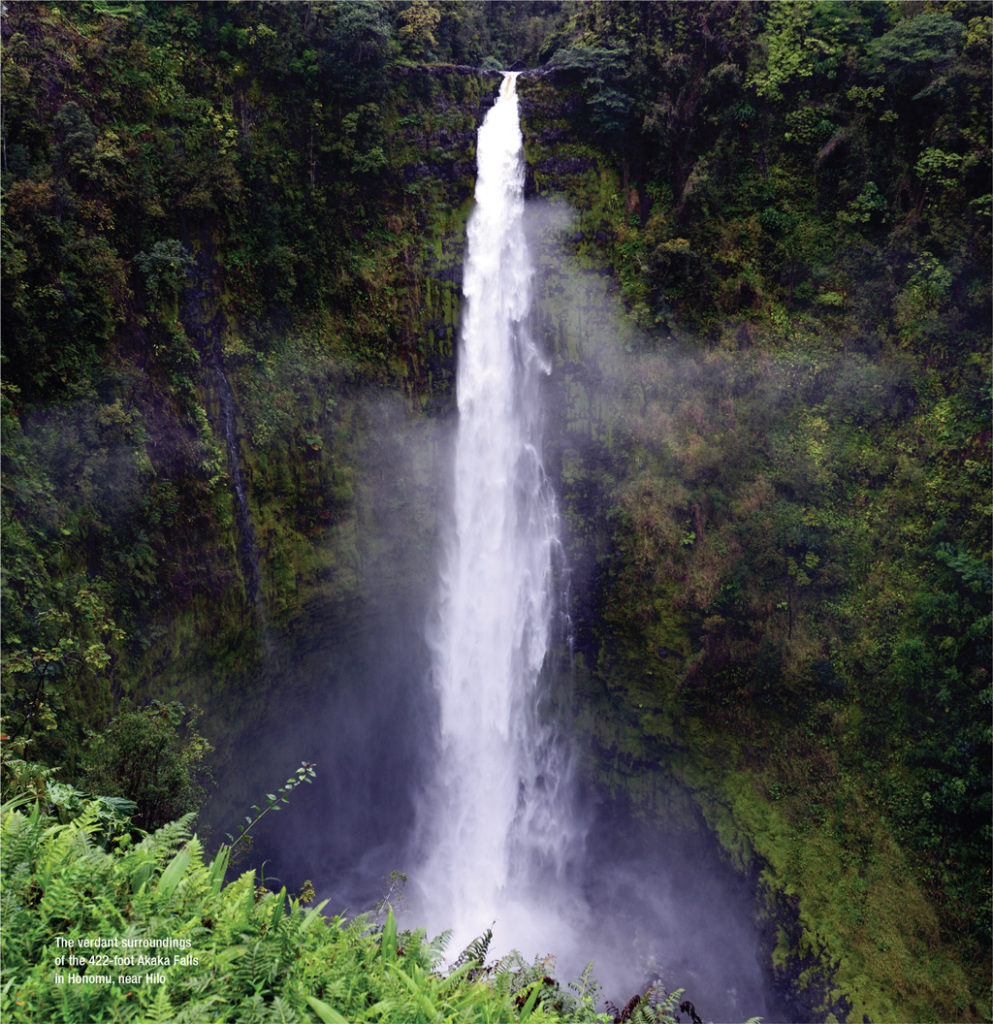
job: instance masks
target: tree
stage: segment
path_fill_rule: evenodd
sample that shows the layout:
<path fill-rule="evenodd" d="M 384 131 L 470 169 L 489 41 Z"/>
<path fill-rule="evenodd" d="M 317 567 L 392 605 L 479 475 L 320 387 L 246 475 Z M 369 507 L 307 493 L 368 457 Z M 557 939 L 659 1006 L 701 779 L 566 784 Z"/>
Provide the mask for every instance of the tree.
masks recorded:
<path fill-rule="evenodd" d="M 611 47 L 579 44 L 557 51 L 550 62 L 561 71 L 581 76 L 581 86 L 595 134 L 605 139 L 619 139 L 627 127 L 633 101 L 625 88 L 630 53 L 627 45 L 623 44 Z"/>
<path fill-rule="evenodd" d="M 198 811 L 204 795 L 203 785 L 210 773 L 204 762 L 214 747 L 193 728 L 200 713 L 188 713 L 182 704 L 153 702 L 143 709 L 120 711 L 103 733 L 92 737 L 88 751 L 84 758 L 85 785 L 92 792 L 135 801 L 134 824 L 147 831 L 151 831 L 190 812 Z"/>
<path fill-rule="evenodd" d="M 410 6 L 400 14 L 401 27 L 397 35 L 405 52 L 416 59 L 431 55 L 439 44 L 435 34 L 441 19 L 441 9 L 425 0 L 413 0 Z"/>
<path fill-rule="evenodd" d="M 935 73 L 948 66 L 955 57 L 965 29 L 949 12 L 926 12 L 904 19 L 884 35 L 868 42 L 862 68 L 867 77 L 884 80 L 897 94 L 915 93 L 914 100 L 922 96 Z"/>

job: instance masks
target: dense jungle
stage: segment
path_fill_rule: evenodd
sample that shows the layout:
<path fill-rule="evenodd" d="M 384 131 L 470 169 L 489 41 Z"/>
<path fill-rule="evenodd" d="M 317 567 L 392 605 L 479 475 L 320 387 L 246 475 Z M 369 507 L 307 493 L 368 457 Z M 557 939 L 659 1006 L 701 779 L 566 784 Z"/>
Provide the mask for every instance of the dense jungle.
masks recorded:
<path fill-rule="evenodd" d="M 487 933 L 443 970 L 440 941 L 397 918 L 403 863 L 368 907 L 337 905 L 333 883 L 370 847 L 406 833 L 414 812 L 405 784 L 429 759 L 422 729 L 423 613 L 436 573 L 439 473 L 452 420 L 466 222 L 473 204 L 476 132 L 507 68 L 518 70 L 529 223 L 538 269 L 533 323 L 551 362 L 546 462 L 561 504 L 568 598 L 571 729 L 583 788 L 601 809 L 590 843 L 709 858 L 744 887 L 773 1021 L 979 1021 L 991 1019 L 991 708 L 990 417 L 991 7 L 974 2 L 358 0 L 175 3 L 9 2 L 2 6 L 2 148 L 3 1018 L 8 1021 L 691 1021 L 707 1004 L 687 980 L 602 997 L 593 969 L 567 979 L 548 958 L 487 960 Z M 192 959 L 154 984 L 55 983 L 62 936 L 188 939 Z"/>

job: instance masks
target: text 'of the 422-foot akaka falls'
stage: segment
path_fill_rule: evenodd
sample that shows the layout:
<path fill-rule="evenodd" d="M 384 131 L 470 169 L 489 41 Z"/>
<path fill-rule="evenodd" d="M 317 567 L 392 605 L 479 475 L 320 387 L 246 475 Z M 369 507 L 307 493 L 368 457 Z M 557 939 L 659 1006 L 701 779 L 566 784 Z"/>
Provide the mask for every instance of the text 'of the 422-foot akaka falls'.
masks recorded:
<path fill-rule="evenodd" d="M 557 584 L 558 517 L 555 497 L 542 465 L 540 382 L 550 371 L 529 329 L 533 268 L 525 235 L 524 171 L 515 74 L 509 72 L 478 133 L 478 173 L 464 275 L 464 304 L 457 378 L 458 424 L 455 444 L 451 515 L 443 551 L 437 621 L 432 625 L 434 679 L 440 707 L 440 754 L 423 810 L 426 857 L 416 877 L 428 916 L 453 929 L 452 952 L 491 926 L 501 941 L 527 946 L 541 915 L 536 889 L 558 875 L 571 838 L 568 760 L 543 709 L 543 684 L 553 638 Z"/>

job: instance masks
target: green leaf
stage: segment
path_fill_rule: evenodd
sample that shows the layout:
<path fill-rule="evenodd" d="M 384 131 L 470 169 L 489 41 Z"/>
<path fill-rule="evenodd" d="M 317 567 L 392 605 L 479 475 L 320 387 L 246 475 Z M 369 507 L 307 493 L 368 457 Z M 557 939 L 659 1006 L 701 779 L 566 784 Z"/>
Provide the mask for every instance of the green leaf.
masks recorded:
<path fill-rule="evenodd" d="M 521 1023 L 528 1021 L 535 1006 L 541 989 L 541 982 L 537 981 L 532 984 L 532 989 L 525 1004 L 522 1009 L 519 1019 Z"/>
<path fill-rule="evenodd" d="M 349 1022 L 339 1013 L 330 1006 L 315 997 L 309 995 L 305 997 L 307 1001 L 324 1024 L 349 1024 Z"/>
<path fill-rule="evenodd" d="M 414 979 L 395 964 L 388 965 L 409 991 L 426 1015 L 426 1020 L 435 1022 L 438 1018 L 438 1012 L 434 1005 Z"/>
<path fill-rule="evenodd" d="M 326 899 L 309 910 L 302 920 L 299 930 L 301 934 L 310 928 L 318 919 L 322 910 L 323 910 L 330 900 Z"/>
<path fill-rule="evenodd" d="M 392 907 L 390 907 L 383 930 L 381 946 L 384 958 L 388 962 L 393 962 L 396 958 L 397 944 L 397 934 L 396 923 Z"/>
<path fill-rule="evenodd" d="M 208 877 L 208 887 L 216 894 L 220 893 L 227 870 L 230 858 L 230 847 L 222 846 L 213 860 L 210 866 Z"/>
<path fill-rule="evenodd" d="M 167 898 L 175 890 L 192 860 L 192 849 L 187 845 L 175 855 L 163 872 L 155 889 L 156 893 Z"/>

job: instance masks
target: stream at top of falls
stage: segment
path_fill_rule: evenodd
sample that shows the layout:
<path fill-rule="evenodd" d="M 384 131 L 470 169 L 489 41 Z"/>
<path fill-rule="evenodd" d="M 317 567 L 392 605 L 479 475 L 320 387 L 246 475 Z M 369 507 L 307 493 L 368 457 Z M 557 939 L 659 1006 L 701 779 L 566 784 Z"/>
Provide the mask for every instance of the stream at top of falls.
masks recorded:
<path fill-rule="evenodd" d="M 448 959 L 492 928 L 487 962 L 518 949 L 526 961 L 550 955 L 546 971 L 564 983 L 579 976 L 589 960 L 606 996 L 618 1006 L 660 980 L 666 989 L 683 988 L 705 1021 L 731 1021 L 767 1015 L 777 999 L 762 967 L 751 885 L 724 862 L 710 833 L 650 824 L 578 770 L 572 744 L 564 563 L 557 498 L 542 459 L 546 426 L 542 398 L 553 369 L 532 331 L 533 258 L 529 252 L 521 133 L 515 75 L 507 75 L 479 131 L 475 206 L 468 226 L 456 387 L 458 415 L 455 425 L 414 418 L 380 398 L 370 399 L 362 417 L 376 440 L 369 479 L 394 490 L 395 517 L 382 503 L 363 528 L 364 602 L 340 602 L 333 593 L 273 647 L 268 664 L 273 698 L 256 733 L 242 738 L 253 770 L 269 778 L 304 758 L 319 765 L 316 783 L 294 792 L 292 812 L 259 832 L 255 859 L 279 866 L 281 884 L 297 888 L 308 878 L 331 909 L 355 914 L 380 906 L 389 893 L 402 927 L 424 927 L 431 938 L 449 930 Z M 435 577 L 405 577 L 396 564 L 417 549 L 408 513 L 427 490 L 441 507 Z M 410 469 L 423 457 L 434 465 L 416 486 Z M 396 871 L 408 876 L 402 895 L 394 887 Z"/>

